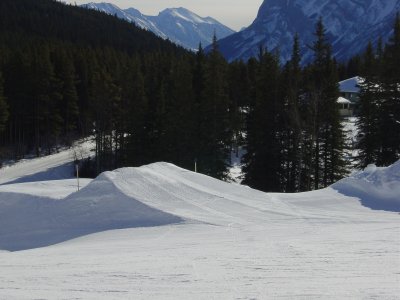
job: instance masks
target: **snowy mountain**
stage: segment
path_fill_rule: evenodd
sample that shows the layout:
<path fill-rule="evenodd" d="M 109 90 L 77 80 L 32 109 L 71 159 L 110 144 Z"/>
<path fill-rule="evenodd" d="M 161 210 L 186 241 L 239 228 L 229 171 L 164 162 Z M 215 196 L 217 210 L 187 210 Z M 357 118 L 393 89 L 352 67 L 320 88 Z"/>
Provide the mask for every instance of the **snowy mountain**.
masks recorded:
<path fill-rule="evenodd" d="M 148 16 L 144 15 L 139 11 L 133 8 L 123 10 L 113 4 L 107 3 L 89 3 L 83 5 L 84 7 L 101 11 L 118 17 L 134 23 L 141 28 L 148 30 L 165 39 L 169 39 L 177 44 L 189 49 L 197 49 L 200 42 L 205 46 L 209 45 L 212 41 L 214 30 L 218 38 L 223 38 L 236 32 L 216 20 L 210 17 L 203 18 L 192 12 L 184 8 L 171 8 L 163 10 L 158 16 Z"/>
<path fill-rule="evenodd" d="M 314 38 L 313 34 L 317 20 L 322 17 L 329 38 L 333 46 L 333 53 L 338 60 L 345 60 L 361 52 L 366 48 L 368 41 L 376 43 L 380 36 L 386 41 L 391 33 L 396 12 L 400 10 L 400 0 L 304 0 L 292 0 L 288 1 L 276 0 L 264 0 L 255 20 L 249 27 L 224 39 L 220 40 L 220 49 L 228 60 L 243 59 L 245 60 L 258 54 L 260 44 L 264 45 L 268 50 L 273 51 L 279 49 L 283 62 L 290 58 L 294 35 L 298 32 L 302 46 L 305 63 L 311 59 L 311 52 L 306 45 L 311 45 Z"/>

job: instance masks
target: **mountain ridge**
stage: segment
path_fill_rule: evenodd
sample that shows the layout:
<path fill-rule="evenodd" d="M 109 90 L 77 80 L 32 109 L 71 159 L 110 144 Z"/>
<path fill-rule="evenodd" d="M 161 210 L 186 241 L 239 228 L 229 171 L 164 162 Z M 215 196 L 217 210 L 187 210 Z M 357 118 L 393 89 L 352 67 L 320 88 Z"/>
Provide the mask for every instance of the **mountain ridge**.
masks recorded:
<path fill-rule="evenodd" d="M 120 18 L 136 24 L 143 29 L 151 31 L 163 39 L 168 39 L 177 44 L 191 50 L 197 49 L 200 43 L 204 46 L 211 44 L 214 33 L 215 32 L 218 37 L 223 38 L 236 32 L 215 19 L 211 17 L 201 17 L 193 12 L 183 7 L 173 8 L 168 8 L 161 11 L 155 16 L 144 15 L 138 10 L 134 8 L 122 9 L 115 5 L 110 3 L 91 3 L 83 4 L 82 7 L 101 11 L 105 13 L 115 15 Z"/>
<path fill-rule="evenodd" d="M 370 40 L 374 45 L 382 34 L 383 41 L 387 41 L 392 32 L 392 28 L 396 13 L 400 10 L 400 0 L 368 0 L 364 1 L 350 0 L 333 0 L 321 1 L 313 0 L 309 1 L 303 0 L 284 1 L 274 0 L 265 0 L 260 7 L 256 18 L 252 24 L 244 30 L 219 41 L 221 51 L 229 62 L 238 59 L 246 60 L 257 55 L 259 51 L 259 46 L 262 45 L 270 51 L 279 50 L 283 63 L 290 58 L 294 35 L 298 33 L 302 47 L 303 62 L 309 62 L 312 58 L 312 53 L 306 46 L 312 44 L 314 37 L 315 25 L 320 17 L 322 17 L 326 30 L 328 38 L 332 44 L 334 56 L 340 61 L 344 61 L 363 51 Z"/>

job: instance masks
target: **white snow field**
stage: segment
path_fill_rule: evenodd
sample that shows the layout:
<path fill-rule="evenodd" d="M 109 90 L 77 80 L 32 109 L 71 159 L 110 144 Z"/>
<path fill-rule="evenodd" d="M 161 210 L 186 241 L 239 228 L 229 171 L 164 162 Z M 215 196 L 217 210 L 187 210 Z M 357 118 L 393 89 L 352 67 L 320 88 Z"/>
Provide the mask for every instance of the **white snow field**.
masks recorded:
<path fill-rule="evenodd" d="M 374 191 L 375 209 L 379 208 L 383 194 L 378 192 L 382 183 L 384 195 L 400 196 L 398 189 L 400 183 L 399 162 L 392 168 L 369 170 L 339 184 L 348 188 L 343 194 L 332 188 L 300 194 L 266 194 L 241 185 L 222 182 L 163 162 L 137 168 L 127 168 L 104 173 L 77 192 L 73 180 L 64 180 L 4 185 L 0 187 L 0 249 L 13 251 L 0 251 L 0 299 L 236 299 L 400 299 L 400 215 L 395 212 L 370 209 L 362 205 L 362 199 L 345 195 L 352 186 L 361 187 L 367 180 Z"/>

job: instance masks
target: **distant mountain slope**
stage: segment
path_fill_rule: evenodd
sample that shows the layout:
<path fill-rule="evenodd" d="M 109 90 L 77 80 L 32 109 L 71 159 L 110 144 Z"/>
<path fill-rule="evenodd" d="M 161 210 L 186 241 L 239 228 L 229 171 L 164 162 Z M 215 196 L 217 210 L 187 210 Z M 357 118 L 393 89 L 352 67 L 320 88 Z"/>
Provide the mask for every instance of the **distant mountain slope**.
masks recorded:
<path fill-rule="evenodd" d="M 141 28 L 146 29 L 165 39 L 169 39 L 177 44 L 189 49 L 197 49 L 200 42 L 205 46 L 211 44 L 214 31 L 219 38 L 223 38 L 236 32 L 216 20 L 210 17 L 203 18 L 192 12 L 184 8 L 171 8 L 163 10 L 158 16 L 148 16 L 144 15 L 139 11 L 133 8 L 123 10 L 113 4 L 107 3 L 89 3 L 82 6 L 104 12 L 134 23 Z"/>
<path fill-rule="evenodd" d="M 306 46 L 311 44 L 314 38 L 313 33 L 317 20 L 322 16 L 328 35 L 333 46 L 333 53 L 337 59 L 342 61 L 348 59 L 366 48 L 368 41 L 376 42 L 380 36 L 386 41 L 390 35 L 396 13 L 400 10 L 400 0 L 327 0 L 323 1 L 317 0 L 294 0 L 290 1 L 272 0 L 265 0 L 260 8 L 256 19 L 249 27 L 220 41 L 220 49 L 228 60 L 242 59 L 246 60 L 251 57 L 257 55 L 260 44 L 264 45 L 271 51 L 279 49 L 283 61 L 289 60 L 294 36 L 298 32 L 301 42 L 305 62 L 310 61 L 312 53 Z"/>
<path fill-rule="evenodd" d="M 170 42 L 161 39 L 153 34 L 122 20 L 95 11 L 73 6 L 50 0 L 2 0 L 0 3 L 0 38 L 4 37 L 3 44 L 14 43 L 20 43 L 17 38 L 24 36 L 24 41 L 32 40 L 36 38 L 54 40 L 81 46 L 104 47 L 109 47 L 126 52 L 131 53 L 154 51 L 172 51 L 182 53 L 186 51 Z"/>

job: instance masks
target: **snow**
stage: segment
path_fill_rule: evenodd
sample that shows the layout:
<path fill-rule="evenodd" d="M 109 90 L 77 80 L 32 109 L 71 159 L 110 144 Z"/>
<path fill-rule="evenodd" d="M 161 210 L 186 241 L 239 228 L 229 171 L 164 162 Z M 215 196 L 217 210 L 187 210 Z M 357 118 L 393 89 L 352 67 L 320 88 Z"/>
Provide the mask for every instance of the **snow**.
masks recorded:
<path fill-rule="evenodd" d="M 277 299 L 396 299 L 400 293 L 400 263 L 399 259 L 400 239 L 400 217 L 397 213 L 370 209 L 364 206 L 361 198 L 339 192 L 337 186 L 318 191 L 295 194 L 267 194 L 236 184 L 227 183 L 165 163 L 157 163 L 137 168 L 126 168 L 104 173 L 94 180 L 83 180 L 84 188 L 77 192 L 74 179 L 4 185 L 0 187 L 0 249 L 14 252 L 0 251 L 0 299 Z M 347 180 L 368 181 L 371 189 L 375 188 L 374 201 L 378 207 L 388 195 L 399 195 L 400 172 L 398 163 L 388 168 L 371 168 Z"/>
<path fill-rule="evenodd" d="M 398 162 L 389 167 L 378 168 L 374 165 L 370 165 L 363 171 L 357 172 L 350 177 L 344 179 L 333 185 L 333 188 L 345 195 L 353 196 L 359 198 L 364 206 L 376 209 L 395 211 L 400 212 L 400 160 Z"/>
<path fill-rule="evenodd" d="M 244 175 L 242 169 L 243 168 L 242 159 L 246 152 L 244 146 L 237 146 L 237 148 L 231 151 L 230 166 L 228 174 L 229 177 L 228 180 L 233 183 L 237 183 L 239 184 L 243 181 L 244 177 Z"/>
<path fill-rule="evenodd" d="M 91 155 L 91 151 L 94 147 L 94 144 L 92 140 L 88 139 L 89 140 L 83 140 L 76 143 L 71 148 L 49 156 L 42 157 L 35 159 L 25 159 L 11 165 L 0 168 L 0 184 L 42 181 L 73 178 L 73 163 L 75 158 L 82 159 L 89 157 Z"/>
<path fill-rule="evenodd" d="M 34 196 L 44 197 L 52 199 L 59 200 L 63 199 L 73 193 L 77 191 L 77 179 L 67 179 L 65 180 L 59 180 L 43 181 L 22 183 L 12 184 L 0 185 L 0 197 L 6 193 L 20 194 L 24 194 Z M 89 184 L 93 180 L 89 179 L 82 178 L 78 181 L 81 188 L 82 188 Z"/>
<path fill-rule="evenodd" d="M 345 98 L 341 97 L 339 97 L 337 101 L 338 104 L 350 104 L 351 102 L 351 101 Z"/>
<path fill-rule="evenodd" d="M 353 77 L 339 82 L 339 88 L 341 92 L 359 93 L 360 91 L 360 89 L 359 84 L 364 80 L 360 77 Z"/>
<path fill-rule="evenodd" d="M 358 141 L 360 132 L 357 125 L 358 119 L 357 117 L 347 117 L 342 120 L 343 130 L 345 138 L 345 141 L 348 147 L 346 151 L 346 157 L 348 164 L 348 170 L 352 171 L 356 170 L 356 165 L 357 161 L 356 159 L 359 155 L 359 150 L 357 146 Z"/>
<path fill-rule="evenodd" d="M 122 9 L 113 4 L 101 3 L 90 3 L 81 5 L 84 7 L 101 11 L 116 16 L 120 18 L 134 23 L 143 29 L 151 31 L 163 39 L 167 39 L 190 50 L 196 51 L 200 42 L 205 46 L 209 45 L 212 41 L 214 31 L 220 39 L 235 32 L 211 17 L 202 17 L 182 7 L 176 8 L 169 8 L 162 11 L 156 16 L 145 15 L 134 8 Z"/>
<path fill-rule="evenodd" d="M 393 32 L 393 26 L 396 13 L 400 10 L 400 0 L 292 0 L 288 1 L 276 0 L 264 0 L 253 23 L 244 30 L 234 34 L 225 39 L 220 40 L 220 48 L 222 53 L 230 62 L 238 59 L 246 61 L 250 58 L 257 57 L 260 44 L 271 51 L 279 49 L 282 64 L 291 58 L 293 39 L 296 33 L 299 35 L 303 60 L 302 63 L 306 65 L 312 61 L 312 52 L 307 45 L 313 44 L 315 25 L 320 17 L 322 17 L 328 38 L 332 45 L 332 54 L 338 61 L 345 62 L 360 53 L 364 52 L 369 42 L 375 45 L 380 36 L 385 44 Z M 262 40 L 251 38 L 253 32 L 263 36 Z"/>
<path fill-rule="evenodd" d="M 180 7 L 181 8 L 173 8 L 167 9 L 163 12 L 160 13 L 168 13 L 177 18 L 185 20 L 185 21 L 199 24 L 204 23 L 213 24 L 216 22 L 212 22 L 209 17 L 209 19 L 205 18 L 203 18 L 192 12 L 184 8 Z"/>

